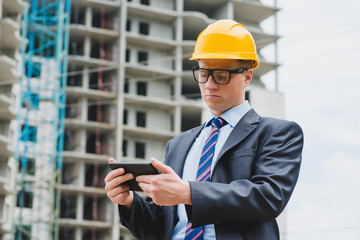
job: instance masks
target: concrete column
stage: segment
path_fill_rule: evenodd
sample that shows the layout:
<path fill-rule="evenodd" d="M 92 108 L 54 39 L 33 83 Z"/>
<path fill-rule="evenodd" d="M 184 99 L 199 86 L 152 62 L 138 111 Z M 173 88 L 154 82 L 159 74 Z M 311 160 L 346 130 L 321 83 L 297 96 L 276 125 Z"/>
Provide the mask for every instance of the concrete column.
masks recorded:
<path fill-rule="evenodd" d="M 117 91 L 117 100 L 116 104 L 117 112 L 115 139 L 116 149 L 115 157 L 117 161 L 121 160 L 122 156 L 123 126 L 122 128 L 123 122 L 124 100 L 124 93 L 125 71 L 125 64 L 126 44 L 127 46 L 126 37 L 126 32 L 127 10 L 127 0 L 121 0 L 121 6 L 119 10 L 120 22 L 120 28 L 119 30 L 121 34 L 118 40 L 119 50 L 119 69 L 118 74 L 119 78 Z M 120 237 L 120 228 L 119 217 L 117 213 L 117 207 L 115 204 L 114 209 L 112 235 L 112 240 L 118 240 Z"/>
<path fill-rule="evenodd" d="M 119 68 L 118 75 L 119 77 L 117 97 L 117 114 L 116 127 L 117 125 L 116 132 L 116 156 L 115 156 L 118 161 L 121 160 L 122 154 L 121 146 L 122 146 L 123 135 L 122 128 L 123 122 L 124 100 L 124 92 L 125 70 L 125 62 L 126 44 L 127 46 L 126 37 L 126 31 L 127 9 L 127 0 L 123 0 L 122 5 L 119 11 L 120 19 L 120 32 L 121 32 L 119 40 L 118 39 L 119 45 L 119 51 L 120 49 L 119 56 Z"/>
<path fill-rule="evenodd" d="M 93 17 L 91 6 L 87 6 L 85 12 L 85 26 L 88 28 L 90 28 L 92 24 L 92 17 Z"/>
<path fill-rule="evenodd" d="M 83 70 L 82 81 L 82 87 L 85 89 L 89 89 L 89 69 L 86 65 Z"/>
<path fill-rule="evenodd" d="M 88 105 L 88 100 L 85 98 L 80 98 L 78 105 L 78 109 L 80 112 L 80 119 L 82 122 L 86 122 L 87 121 Z M 86 130 L 82 129 L 80 129 L 78 133 L 76 135 L 76 139 L 78 140 L 79 148 L 75 150 L 77 150 L 84 153 L 86 152 Z"/>
<path fill-rule="evenodd" d="M 234 19 L 234 8 L 233 1 L 228 1 L 227 5 L 228 19 Z"/>
<path fill-rule="evenodd" d="M 176 66 L 175 65 L 176 75 L 174 87 L 175 91 L 175 100 L 177 103 L 174 114 L 174 130 L 176 134 L 180 134 L 181 132 L 181 103 L 182 95 L 181 97 L 182 87 L 182 79 L 181 75 L 183 70 L 182 67 L 182 59 L 183 57 L 182 52 L 182 48 L 181 44 L 183 40 L 183 20 L 182 16 L 184 3 L 183 0 L 178 0 L 176 3 L 176 9 L 179 14 L 176 20 L 175 28 L 176 36 L 177 47 L 176 48 L 176 52 L 175 56 L 176 56 L 175 62 Z"/>
<path fill-rule="evenodd" d="M 3 0 L 0 0 L 0 18 L 2 18 L 2 12 Z"/>
<path fill-rule="evenodd" d="M 82 222 L 83 220 L 84 208 L 83 210 L 84 204 L 84 195 L 81 193 L 80 192 L 77 196 L 76 201 L 76 221 L 78 222 Z M 79 162 L 79 167 L 78 172 L 79 174 L 78 179 L 78 186 L 80 187 L 84 187 L 85 185 L 85 163 L 83 162 Z M 82 229 L 80 228 L 76 228 L 75 233 L 75 240 L 82 240 Z"/>
<path fill-rule="evenodd" d="M 90 37 L 85 37 L 84 44 L 84 57 L 89 58 L 90 58 L 91 46 L 91 41 Z"/>
<path fill-rule="evenodd" d="M 77 227 L 75 230 L 75 240 L 82 240 L 82 232 L 81 228 Z"/>
<path fill-rule="evenodd" d="M 83 220 L 84 208 L 83 210 L 84 202 L 84 195 L 80 193 L 77 195 L 76 202 L 76 221 L 78 222 L 82 222 Z M 78 173 L 79 173 L 78 180 L 79 178 L 78 185 L 80 187 L 84 187 L 85 185 L 85 163 L 83 162 L 79 162 L 79 166 Z M 75 240 L 82 240 L 82 229 L 78 228 L 76 228 L 75 233 Z"/>

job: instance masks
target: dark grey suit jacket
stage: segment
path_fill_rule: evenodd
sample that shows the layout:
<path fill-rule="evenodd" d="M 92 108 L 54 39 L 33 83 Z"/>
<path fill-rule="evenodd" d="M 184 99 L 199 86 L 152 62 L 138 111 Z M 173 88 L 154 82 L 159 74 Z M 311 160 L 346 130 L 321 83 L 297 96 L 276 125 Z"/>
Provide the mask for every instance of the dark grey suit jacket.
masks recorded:
<path fill-rule="evenodd" d="M 214 168 L 210 182 L 190 182 L 192 197 L 192 206 L 186 206 L 188 217 L 192 223 L 193 227 L 209 224 L 215 224 L 216 240 L 274 240 L 279 239 L 279 230 L 275 219 L 284 209 L 292 193 L 298 178 L 301 160 L 301 156 L 303 145 L 303 132 L 297 123 L 270 118 L 261 118 L 252 108 L 239 122 L 231 133 L 220 152 L 217 163 Z M 120 219 L 122 224 L 128 228 L 137 239 L 156 240 L 163 239 L 168 240 L 172 238 L 173 230 L 177 222 L 177 206 L 161 207 L 156 205 L 148 198 L 145 202 L 135 193 L 132 211 L 119 205 Z M 203 126 L 189 130 L 168 142 L 165 163 L 172 168 L 181 177 L 186 157 L 194 141 L 201 131 Z"/>

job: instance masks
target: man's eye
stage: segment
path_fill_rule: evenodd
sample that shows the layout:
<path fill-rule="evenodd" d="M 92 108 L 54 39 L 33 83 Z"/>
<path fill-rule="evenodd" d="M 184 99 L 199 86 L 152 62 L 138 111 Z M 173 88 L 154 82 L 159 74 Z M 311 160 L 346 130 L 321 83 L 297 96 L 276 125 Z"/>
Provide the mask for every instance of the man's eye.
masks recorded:
<path fill-rule="evenodd" d="M 222 81 L 227 81 L 227 80 L 229 76 L 227 72 L 217 72 L 214 74 L 217 80 Z"/>
<path fill-rule="evenodd" d="M 199 74 L 200 77 L 207 77 L 208 74 L 207 71 L 200 71 Z"/>

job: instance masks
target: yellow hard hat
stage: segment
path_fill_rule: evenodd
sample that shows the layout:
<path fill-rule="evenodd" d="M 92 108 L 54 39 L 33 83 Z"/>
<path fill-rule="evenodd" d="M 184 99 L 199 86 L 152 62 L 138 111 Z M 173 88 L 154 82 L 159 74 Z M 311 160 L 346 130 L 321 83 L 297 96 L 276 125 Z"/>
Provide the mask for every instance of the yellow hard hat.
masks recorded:
<path fill-rule="evenodd" d="M 229 59 L 252 60 L 252 68 L 254 69 L 259 66 L 259 61 L 257 56 L 255 43 L 253 38 L 249 31 L 242 25 L 232 20 L 219 20 L 209 25 L 205 30 L 203 30 L 198 36 L 192 56 L 189 60 L 210 59 Z"/>

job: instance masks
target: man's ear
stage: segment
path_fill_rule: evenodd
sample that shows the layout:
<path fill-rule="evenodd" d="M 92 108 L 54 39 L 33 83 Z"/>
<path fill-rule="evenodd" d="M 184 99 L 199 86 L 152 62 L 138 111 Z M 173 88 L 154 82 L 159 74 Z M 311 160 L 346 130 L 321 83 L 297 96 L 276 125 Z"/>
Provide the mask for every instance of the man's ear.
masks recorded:
<path fill-rule="evenodd" d="M 245 73 L 245 81 L 244 79 L 245 87 L 247 87 L 249 85 L 252 79 L 253 73 L 253 69 L 248 69 Z"/>

